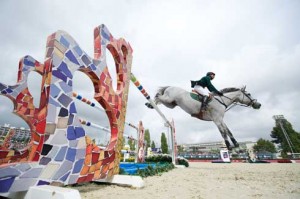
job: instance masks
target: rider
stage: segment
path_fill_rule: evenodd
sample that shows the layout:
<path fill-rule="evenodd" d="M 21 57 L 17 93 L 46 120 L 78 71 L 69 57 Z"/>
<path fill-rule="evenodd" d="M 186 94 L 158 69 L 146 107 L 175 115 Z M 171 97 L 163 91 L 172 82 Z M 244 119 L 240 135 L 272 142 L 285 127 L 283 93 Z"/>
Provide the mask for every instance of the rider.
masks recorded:
<path fill-rule="evenodd" d="M 208 101 L 211 96 L 207 90 L 204 88 L 208 87 L 206 88 L 211 92 L 213 92 L 221 96 L 223 96 L 223 93 L 220 92 L 212 85 L 211 80 L 213 80 L 215 76 L 215 73 L 211 72 L 209 72 L 205 75 L 207 76 L 202 77 L 200 80 L 196 81 L 191 81 L 192 87 L 197 93 L 203 95 L 202 101 L 202 105 L 200 110 L 202 111 L 206 110 L 207 105 Z"/>

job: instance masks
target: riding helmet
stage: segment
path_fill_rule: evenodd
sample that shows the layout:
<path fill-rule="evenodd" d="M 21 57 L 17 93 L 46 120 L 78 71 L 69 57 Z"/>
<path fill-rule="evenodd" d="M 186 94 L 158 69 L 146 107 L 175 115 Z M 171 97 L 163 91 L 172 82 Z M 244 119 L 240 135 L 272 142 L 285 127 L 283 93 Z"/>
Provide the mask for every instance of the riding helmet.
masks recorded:
<path fill-rule="evenodd" d="M 215 73 L 213 72 L 207 72 L 206 76 L 215 75 Z"/>

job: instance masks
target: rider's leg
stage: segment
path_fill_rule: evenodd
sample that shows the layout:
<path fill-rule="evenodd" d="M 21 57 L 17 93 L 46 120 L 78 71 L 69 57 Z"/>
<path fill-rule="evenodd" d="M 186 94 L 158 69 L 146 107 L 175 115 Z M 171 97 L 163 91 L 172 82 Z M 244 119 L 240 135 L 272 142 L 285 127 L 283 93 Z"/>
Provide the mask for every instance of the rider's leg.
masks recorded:
<path fill-rule="evenodd" d="M 202 103 L 201 110 L 206 110 L 207 109 L 208 99 L 209 101 L 209 96 L 204 96 L 202 100 Z"/>

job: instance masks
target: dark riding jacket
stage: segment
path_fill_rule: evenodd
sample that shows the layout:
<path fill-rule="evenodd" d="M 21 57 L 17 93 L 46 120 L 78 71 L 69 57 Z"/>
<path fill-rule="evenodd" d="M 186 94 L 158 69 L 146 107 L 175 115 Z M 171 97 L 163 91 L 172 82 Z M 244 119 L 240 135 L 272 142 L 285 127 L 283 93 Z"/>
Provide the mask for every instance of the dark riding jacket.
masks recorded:
<path fill-rule="evenodd" d="M 204 88 L 206 88 L 207 87 L 210 92 L 220 93 L 219 92 L 213 85 L 212 85 L 210 76 L 205 76 L 200 79 L 201 80 L 195 81 L 191 81 L 191 85 L 193 89 L 195 85 L 199 85 L 203 87 Z"/>

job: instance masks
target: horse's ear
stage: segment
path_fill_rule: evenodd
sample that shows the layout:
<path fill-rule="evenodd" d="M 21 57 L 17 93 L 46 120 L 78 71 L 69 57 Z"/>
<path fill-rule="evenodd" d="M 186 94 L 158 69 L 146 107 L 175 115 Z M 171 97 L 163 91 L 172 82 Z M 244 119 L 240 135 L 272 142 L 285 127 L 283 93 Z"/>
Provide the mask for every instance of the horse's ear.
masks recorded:
<path fill-rule="evenodd" d="M 244 91 L 246 90 L 246 85 L 242 87 L 241 90 Z"/>

